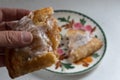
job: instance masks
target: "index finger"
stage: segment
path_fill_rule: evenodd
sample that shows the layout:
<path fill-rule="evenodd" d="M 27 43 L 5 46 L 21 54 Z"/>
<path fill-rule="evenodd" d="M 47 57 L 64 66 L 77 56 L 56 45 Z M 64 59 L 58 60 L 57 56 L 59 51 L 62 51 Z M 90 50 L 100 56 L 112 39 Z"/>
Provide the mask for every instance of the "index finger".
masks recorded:
<path fill-rule="evenodd" d="M 0 8 L 0 22 L 3 21 L 9 21 L 18 20 L 24 16 L 29 14 L 30 11 L 25 9 L 21 9 L 9 8 Z"/>

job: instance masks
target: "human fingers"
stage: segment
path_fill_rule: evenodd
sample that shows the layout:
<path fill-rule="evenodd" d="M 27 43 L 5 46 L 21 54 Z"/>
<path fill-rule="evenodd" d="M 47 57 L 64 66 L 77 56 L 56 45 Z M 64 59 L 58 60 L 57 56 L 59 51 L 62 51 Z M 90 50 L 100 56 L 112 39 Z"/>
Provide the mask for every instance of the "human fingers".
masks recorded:
<path fill-rule="evenodd" d="M 9 8 L 0 8 L 0 22 L 5 21 L 19 20 L 19 19 L 28 14 L 29 14 L 30 11 L 25 9 L 21 9 Z"/>
<path fill-rule="evenodd" d="M 1 22 L 0 25 L 0 31 L 6 30 L 6 23 L 5 22 Z"/>
<path fill-rule="evenodd" d="M 0 31 L 10 30 L 14 28 L 13 27 L 17 24 L 18 21 L 10 21 L 8 22 L 1 22 L 0 25 Z"/>
<path fill-rule="evenodd" d="M 0 55 L 0 67 L 6 66 L 5 65 L 5 59 L 4 61 L 5 57 L 4 55 Z"/>
<path fill-rule="evenodd" d="M 27 45 L 31 43 L 33 38 L 32 34 L 30 32 L 22 31 L 0 31 L 0 47 L 22 47 Z"/>
<path fill-rule="evenodd" d="M 5 48 L 0 47 L 0 55 L 4 55 Z"/>

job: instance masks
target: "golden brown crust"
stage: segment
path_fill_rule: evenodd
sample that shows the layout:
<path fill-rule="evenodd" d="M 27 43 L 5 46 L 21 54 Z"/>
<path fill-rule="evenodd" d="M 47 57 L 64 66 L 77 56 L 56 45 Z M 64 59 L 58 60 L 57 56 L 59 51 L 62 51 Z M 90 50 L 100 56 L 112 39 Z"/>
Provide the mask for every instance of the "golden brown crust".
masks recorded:
<path fill-rule="evenodd" d="M 69 60 L 70 62 L 74 62 L 79 60 L 92 54 L 101 48 L 103 44 L 102 44 L 101 40 L 97 39 L 98 38 L 94 38 L 92 39 L 86 44 L 82 46 L 81 46 L 72 52 L 71 52 L 69 56 Z"/>
<path fill-rule="evenodd" d="M 60 27 L 58 27 L 57 22 L 57 20 L 53 17 L 49 17 L 54 13 L 52 8 L 50 7 L 47 8 L 45 8 L 38 10 L 37 10 L 33 12 L 35 15 L 33 18 L 33 22 L 37 25 L 51 26 L 52 26 L 52 29 L 47 32 L 48 37 L 49 37 L 53 44 L 53 46 L 52 44 L 53 49 L 57 49 L 57 48 L 59 44 L 60 37 L 59 33 L 60 31 Z M 47 21 L 51 21 L 49 22 L 53 21 L 51 22 L 55 24 L 53 25 L 49 25 Z M 54 36 L 53 34 L 54 32 Z"/>
<path fill-rule="evenodd" d="M 44 52 L 41 54 L 43 55 L 31 56 L 29 52 L 25 51 L 23 48 L 15 49 L 7 49 L 6 52 L 6 66 L 8 70 L 10 77 L 13 78 L 26 74 L 30 72 L 32 72 L 36 70 L 42 69 L 50 66 L 56 62 L 56 58 L 55 53 L 57 48 L 59 44 L 60 36 L 59 34 L 60 30 L 58 26 L 55 18 L 52 18 L 51 16 L 53 13 L 53 9 L 51 8 L 44 8 L 39 10 L 33 11 L 34 16 L 32 17 L 30 14 L 29 16 L 33 21 L 35 25 L 40 25 L 38 26 L 46 27 L 51 26 L 51 30 L 50 28 L 46 33 L 53 45 L 52 46 L 53 50 L 52 51 Z M 30 45 L 31 47 L 32 45 L 31 50 L 37 50 L 38 47 L 38 50 L 41 46 L 40 45 L 38 46 L 34 45 L 38 43 L 38 42 L 39 37 L 37 40 L 33 34 L 33 41 L 31 45 Z M 50 18 L 51 21 L 51 17 L 52 19 L 52 25 L 47 24 L 47 22 Z M 33 33 L 35 32 L 30 32 Z"/>
<path fill-rule="evenodd" d="M 25 52 L 23 52 L 23 55 L 22 52 L 19 52 L 15 53 L 15 51 L 11 50 L 11 52 L 9 52 L 6 56 L 6 63 L 7 61 L 6 65 L 9 71 L 9 74 L 11 78 L 14 78 L 25 74 L 29 72 L 32 72 L 36 70 L 42 69 L 46 67 L 51 66 L 54 62 L 55 64 L 56 58 L 54 54 L 49 52 L 50 53 L 43 54 L 45 55 L 35 57 L 31 59 L 27 59 L 29 58 L 26 56 L 30 56 L 28 55 L 24 55 Z M 22 56 L 20 55 L 22 54 Z"/>
<path fill-rule="evenodd" d="M 50 7 L 46 8 L 43 8 L 39 10 L 34 11 L 33 13 L 35 16 L 33 18 L 33 22 L 36 24 L 43 23 L 41 22 L 46 22 L 46 20 L 49 16 L 53 14 L 53 9 Z"/>
<path fill-rule="evenodd" d="M 80 34 L 84 35 L 85 33 L 85 31 L 81 30 L 77 30 L 69 29 L 67 32 L 66 36 L 68 36 L 68 37 L 76 35 L 77 33 Z"/>
<path fill-rule="evenodd" d="M 93 37 L 87 39 L 87 41 L 85 38 L 84 41 L 86 40 L 86 42 L 83 42 L 84 44 L 81 45 L 76 47 L 77 46 L 72 46 L 72 49 L 70 53 L 69 54 L 69 61 L 72 63 L 77 61 L 88 56 L 92 54 L 101 48 L 103 44 L 102 41 L 97 38 L 91 38 Z M 75 44 L 75 43 L 76 37 L 79 37 L 75 35 L 80 35 L 78 36 L 82 35 L 81 36 L 86 34 L 86 32 L 81 30 L 75 30 L 71 29 L 67 31 L 67 35 L 66 36 L 70 38 L 70 39 L 74 41 L 70 42 L 71 43 L 73 44 L 71 45 Z M 76 45 L 79 45 L 81 43 L 77 43 Z M 75 41 L 73 37 L 75 36 Z M 87 37 L 89 36 L 87 35 L 86 35 Z M 75 47 L 77 48 L 74 48 Z"/>

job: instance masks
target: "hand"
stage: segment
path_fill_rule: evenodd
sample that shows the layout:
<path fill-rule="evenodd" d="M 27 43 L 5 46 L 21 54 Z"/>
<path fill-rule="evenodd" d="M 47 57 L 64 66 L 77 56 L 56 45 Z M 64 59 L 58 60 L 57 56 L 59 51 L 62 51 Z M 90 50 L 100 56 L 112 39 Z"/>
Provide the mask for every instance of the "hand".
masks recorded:
<path fill-rule="evenodd" d="M 15 24 L 15 23 L 11 21 L 13 21 L 21 19 L 21 18 L 29 13 L 29 11 L 24 9 L 20 9 L 6 8 L 0 8 L 0 50 L 1 48 L 0 53 L 0 66 L 4 66 L 5 65 L 4 62 L 4 58 L 5 58 L 3 50 L 5 49 L 3 48 L 10 47 L 20 47 L 25 46 L 31 43 L 32 42 L 32 38 L 33 38 L 31 33 L 30 32 L 20 31 L 14 31 L 10 30 L 10 27 L 8 26 L 11 26 Z"/>

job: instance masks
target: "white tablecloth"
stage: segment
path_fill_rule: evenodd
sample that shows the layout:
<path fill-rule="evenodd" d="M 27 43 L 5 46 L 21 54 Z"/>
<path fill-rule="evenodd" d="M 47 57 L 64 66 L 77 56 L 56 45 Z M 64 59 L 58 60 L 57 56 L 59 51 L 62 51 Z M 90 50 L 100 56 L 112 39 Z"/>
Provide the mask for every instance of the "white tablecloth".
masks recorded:
<path fill-rule="evenodd" d="M 119 48 L 120 42 L 120 4 L 120 0 L 0 0 L 0 7 L 5 7 L 24 8 L 32 10 L 37 9 L 44 7 L 51 6 L 55 9 L 64 9 L 77 11 L 85 14 L 92 18 L 97 22 L 99 23 L 99 24 L 103 29 L 104 30 L 107 37 L 107 50 L 105 55 L 100 65 L 94 70 L 88 73 L 82 75 L 68 76 L 63 76 L 54 74 L 49 72 L 43 71 L 39 71 L 20 77 L 14 80 L 120 80 L 120 46 Z M 6 68 L 0 68 L 0 80 L 11 80 L 8 75 Z"/>

